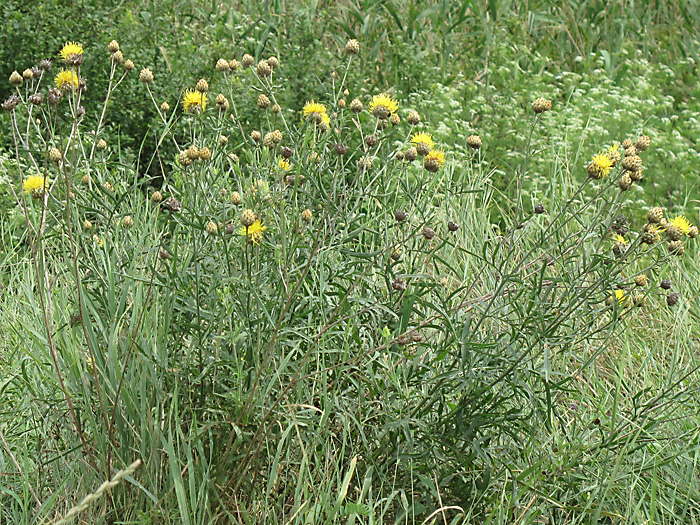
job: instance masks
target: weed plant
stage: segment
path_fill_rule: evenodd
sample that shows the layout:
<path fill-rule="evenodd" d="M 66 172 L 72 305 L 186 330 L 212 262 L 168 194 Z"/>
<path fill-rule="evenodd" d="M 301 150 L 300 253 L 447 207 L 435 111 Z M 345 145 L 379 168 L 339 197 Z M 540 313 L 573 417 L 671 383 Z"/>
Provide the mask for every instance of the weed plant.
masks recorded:
<path fill-rule="evenodd" d="M 2 105 L 11 123 L 15 160 L 3 163 L 24 226 L 4 261 L 2 385 L 0 517 L 9 523 L 64 523 L 78 516 L 88 523 L 486 523 L 582 523 L 626 519 L 698 520 L 696 357 L 683 349 L 696 337 L 697 229 L 685 216 L 672 216 L 651 202 L 643 225 L 626 193 L 643 179 L 649 136 L 610 142 L 602 149 L 575 144 L 588 161 L 555 165 L 546 192 L 529 191 L 540 148 L 536 140 L 556 110 L 546 98 L 535 98 L 521 117 L 529 122 L 507 199 L 497 198 L 482 137 L 470 134 L 463 150 L 436 143 L 438 126 L 390 93 L 354 94 L 346 83 L 363 53 L 355 39 L 344 44 L 345 58 L 323 82 L 320 97 L 295 107 L 284 106 L 284 58 L 223 57 L 178 97 L 162 101 L 156 88 L 164 70 L 136 67 L 115 40 L 102 57 L 86 54 L 81 44 L 66 43 L 57 61 L 10 76 L 14 92 Z M 127 85 L 153 104 L 155 151 L 146 160 L 126 156 L 107 133 L 114 96 Z M 106 98 L 86 129 L 84 62 L 108 63 Z M 239 115 L 253 111 L 262 125 L 252 129 Z M 647 353 L 638 353 L 635 336 L 651 342 Z M 501 224 L 490 222 L 498 205 Z"/>

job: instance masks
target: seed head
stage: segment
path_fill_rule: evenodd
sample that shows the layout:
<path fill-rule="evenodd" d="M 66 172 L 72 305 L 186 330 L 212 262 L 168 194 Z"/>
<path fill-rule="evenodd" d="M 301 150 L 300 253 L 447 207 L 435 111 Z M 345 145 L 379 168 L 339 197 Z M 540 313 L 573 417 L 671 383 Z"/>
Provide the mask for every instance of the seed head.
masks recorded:
<path fill-rule="evenodd" d="M 653 244 L 659 241 L 659 234 L 657 228 L 651 224 L 647 224 L 643 229 L 642 235 L 641 235 L 640 239 L 643 244 Z"/>
<path fill-rule="evenodd" d="M 124 57 L 122 52 L 118 50 L 112 54 L 110 58 L 111 62 L 116 65 L 122 64 L 124 60 Z"/>
<path fill-rule="evenodd" d="M 22 76 L 24 80 L 30 80 L 34 78 L 34 73 L 32 69 L 30 68 L 28 68 L 23 71 Z"/>
<path fill-rule="evenodd" d="M 661 288 L 666 290 L 670 290 L 672 286 L 672 283 L 670 279 L 668 278 L 666 278 L 661 281 L 660 286 Z"/>
<path fill-rule="evenodd" d="M 177 199 L 173 197 L 169 197 L 165 202 L 164 205 L 172 212 L 178 212 L 182 210 L 182 203 Z"/>
<path fill-rule="evenodd" d="M 239 66 L 239 64 L 237 60 L 235 59 L 233 59 L 228 62 L 228 63 L 230 70 L 234 72 L 238 70 Z"/>
<path fill-rule="evenodd" d="M 192 145 L 186 149 L 185 153 L 190 160 L 193 161 L 197 160 L 199 157 L 199 150 L 197 146 L 193 145 Z"/>
<path fill-rule="evenodd" d="M 406 161 L 411 162 L 417 159 L 418 153 L 417 149 L 415 147 L 411 147 L 406 150 L 406 151 L 404 155 Z"/>
<path fill-rule="evenodd" d="M 215 69 L 220 72 L 226 72 L 230 70 L 230 66 L 228 61 L 222 58 L 221 58 L 216 61 Z"/>
<path fill-rule="evenodd" d="M 309 222 L 313 219 L 313 214 L 311 210 L 307 208 L 303 211 L 301 215 L 301 219 L 305 222 Z"/>
<path fill-rule="evenodd" d="M 552 109 L 552 102 L 544 98 L 537 98 L 532 104 L 532 109 L 534 113 L 539 114 L 548 111 Z"/>
<path fill-rule="evenodd" d="M 636 182 L 640 182 L 643 178 L 643 172 L 642 170 L 639 170 L 635 171 L 630 171 L 628 172 L 630 177 L 632 181 Z"/>
<path fill-rule="evenodd" d="M 266 133 L 263 139 L 263 145 L 268 148 L 274 148 L 281 142 L 282 138 L 282 134 L 278 129 L 272 132 Z"/>
<path fill-rule="evenodd" d="M 672 292 L 667 295 L 666 301 L 667 299 L 667 305 L 670 306 L 675 306 L 679 301 L 680 297 L 678 292 Z"/>
<path fill-rule="evenodd" d="M 669 253 L 679 256 L 683 255 L 685 251 L 685 248 L 681 240 L 675 240 L 668 243 L 668 247 Z"/>
<path fill-rule="evenodd" d="M 52 61 L 47 59 L 41 59 L 39 62 L 39 68 L 43 71 L 48 71 L 51 69 L 52 65 Z"/>
<path fill-rule="evenodd" d="M 637 155 L 637 148 L 633 145 L 631 146 L 630 146 L 624 150 L 624 157 L 628 157 Z"/>
<path fill-rule="evenodd" d="M 407 283 L 402 279 L 397 277 L 393 280 L 392 284 L 392 288 L 397 291 L 405 291 L 407 288 Z"/>
<path fill-rule="evenodd" d="M 2 103 L 2 108 L 7 111 L 13 111 L 20 101 L 20 99 L 17 95 L 13 94 L 6 100 L 6 101 Z"/>
<path fill-rule="evenodd" d="M 649 223 L 656 224 L 660 223 L 664 217 L 664 213 L 662 207 L 652 207 L 647 214 L 647 219 Z"/>
<path fill-rule="evenodd" d="M 619 151 L 617 144 L 607 150 L 605 154 L 611 161 L 613 167 L 622 159 L 622 155 Z"/>
<path fill-rule="evenodd" d="M 280 148 L 280 152 L 282 156 L 284 159 L 288 159 L 292 157 L 294 152 L 293 149 L 292 149 L 288 147 L 284 146 Z"/>
<path fill-rule="evenodd" d="M 206 225 L 205 229 L 208 234 L 213 236 L 217 233 L 218 229 L 218 228 L 217 224 L 213 221 L 209 221 Z"/>
<path fill-rule="evenodd" d="M 449 221 L 448 224 L 448 229 L 450 232 L 454 232 L 458 230 L 459 228 L 459 224 L 453 221 Z"/>
<path fill-rule="evenodd" d="M 400 151 L 396 151 L 395 155 L 395 159 L 399 161 L 403 161 L 405 158 L 404 152 Z"/>
<path fill-rule="evenodd" d="M 628 138 L 624 140 L 623 141 L 621 144 L 622 149 L 625 150 L 630 147 L 634 145 L 634 144 L 630 138 Z"/>
<path fill-rule="evenodd" d="M 56 106 L 60 101 L 62 97 L 62 92 L 58 89 L 54 87 L 53 87 L 49 89 L 48 94 L 48 101 L 49 105 L 54 106 Z"/>
<path fill-rule="evenodd" d="M 267 60 L 261 60 L 257 65 L 256 71 L 258 76 L 261 77 L 267 77 L 271 75 L 272 69 L 270 65 Z"/>
<path fill-rule="evenodd" d="M 673 224 L 667 223 L 665 232 L 667 237 L 670 241 L 678 241 L 683 237 L 683 232 L 680 228 Z"/>
<path fill-rule="evenodd" d="M 335 153 L 339 156 L 344 156 L 348 151 L 348 147 L 344 144 L 340 143 L 336 143 L 334 147 Z"/>
<path fill-rule="evenodd" d="M 193 159 L 189 156 L 187 151 L 186 150 L 179 153 L 177 159 L 178 163 L 183 167 L 185 167 L 185 168 L 189 166 L 193 163 Z"/>
<path fill-rule="evenodd" d="M 350 104 L 350 110 L 357 114 L 361 112 L 363 109 L 363 103 L 358 99 L 354 99 Z"/>
<path fill-rule="evenodd" d="M 544 205 L 540 203 L 538 203 L 534 208 L 534 212 L 537 214 L 542 214 L 546 212 Z"/>
<path fill-rule="evenodd" d="M 642 166 L 642 159 L 636 155 L 628 156 L 623 158 L 622 162 L 622 166 L 624 170 L 631 171 L 637 171 L 641 170 Z"/>
<path fill-rule="evenodd" d="M 153 202 L 157 204 L 163 201 L 163 197 L 160 191 L 154 191 L 149 199 Z"/>
<path fill-rule="evenodd" d="M 61 151 L 57 148 L 56 147 L 52 147 L 49 152 L 49 160 L 54 163 L 58 163 L 63 159 Z"/>
<path fill-rule="evenodd" d="M 650 146 L 651 142 L 650 137 L 646 136 L 647 135 L 643 135 L 639 137 L 635 143 L 636 149 L 641 152 L 642 151 L 646 151 Z"/>
<path fill-rule="evenodd" d="M 109 52 L 113 54 L 120 50 L 120 46 L 118 42 L 115 40 L 111 40 L 107 46 L 108 53 Z"/>
<path fill-rule="evenodd" d="M 133 227 L 134 226 L 134 222 L 133 218 L 129 215 L 126 215 L 122 220 L 122 227 L 129 229 Z"/>
<path fill-rule="evenodd" d="M 39 93 L 35 93 L 28 98 L 29 102 L 37 106 L 42 104 L 44 98 L 43 94 Z"/>
<path fill-rule="evenodd" d="M 375 147 L 378 142 L 378 138 L 376 134 L 372 134 L 365 137 L 365 144 L 369 147 Z"/>
<path fill-rule="evenodd" d="M 478 149 L 482 147 L 482 142 L 481 138 L 477 135 L 471 135 L 467 137 L 466 141 L 467 145 L 473 149 Z"/>
<path fill-rule="evenodd" d="M 96 145 L 97 149 L 101 151 L 104 151 L 107 147 L 107 142 L 103 139 L 99 139 Z"/>
<path fill-rule="evenodd" d="M 351 55 L 356 55 L 359 53 L 360 47 L 359 42 L 355 39 L 351 39 L 346 43 L 345 50 L 346 54 Z"/>
<path fill-rule="evenodd" d="M 407 121 L 410 125 L 414 126 L 420 123 L 421 119 L 419 113 L 415 111 L 411 111 L 407 117 Z"/>
<path fill-rule="evenodd" d="M 267 59 L 267 62 L 272 69 L 276 69 L 279 65 L 279 61 L 278 60 L 275 56 L 272 56 Z"/>
<path fill-rule="evenodd" d="M 689 238 L 697 238 L 699 233 L 700 233 L 698 227 L 696 226 L 691 226 L 688 230 L 687 234 Z"/>
<path fill-rule="evenodd" d="M 643 274 L 640 274 L 635 277 L 635 285 L 638 287 L 643 287 L 647 286 L 648 282 L 647 276 Z"/>
<path fill-rule="evenodd" d="M 232 204 L 235 206 L 242 204 L 242 199 L 240 194 L 238 191 L 234 191 L 231 195 L 230 199 Z"/>
<path fill-rule="evenodd" d="M 222 93 L 218 94 L 215 100 L 216 104 L 217 107 L 220 112 L 224 112 L 224 113 L 228 111 L 230 106 L 227 97 L 226 98 Z"/>
<path fill-rule="evenodd" d="M 395 218 L 397 222 L 403 222 L 407 217 L 407 213 L 403 210 L 400 209 L 395 211 Z"/>
<path fill-rule="evenodd" d="M 271 102 L 269 98 L 264 94 L 260 94 L 257 99 L 257 104 L 260 109 L 266 109 L 270 107 L 271 106 Z"/>
<path fill-rule="evenodd" d="M 249 54 L 244 54 L 241 62 L 244 68 L 245 67 L 251 67 L 254 63 L 254 58 Z"/>
<path fill-rule="evenodd" d="M 165 248 L 161 248 L 159 251 L 159 256 L 161 260 L 166 260 L 170 257 L 169 253 Z"/>
<path fill-rule="evenodd" d="M 199 159 L 205 161 L 206 161 L 210 160 L 212 155 L 211 151 L 208 147 L 204 147 L 199 150 Z"/>
<path fill-rule="evenodd" d="M 245 227 L 250 227 L 257 219 L 256 214 L 250 209 L 245 209 L 241 214 L 240 220 L 241 224 Z"/>
<path fill-rule="evenodd" d="M 427 226 L 425 226 L 421 232 L 423 236 L 426 240 L 430 240 L 434 238 L 435 234 L 435 231 L 431 228 Z"/>
<path fill-rule="evenodd" d="M 391 115 L 390 119 L 390 123 L 394 126 L 399 125 L 401 120 L 399 115 L 396 113 L 395 113 Z"/>
<path fill-rule="evenodd" d="M 11 74 L 9 78 L 9 83 L 13 86 L 18 86 L 22 84 L 23 82 L 23 77 L 16 70 L 11 73 Z"/>
<path fill-rule="evenodd" d="M 262 136 L 260 132 L 256 130 L 253 130 L 251 133 L 251 137 L 254 142 L 258 143 L 262 140 Z"/>
<path fill-rule="evenodd" d="M 139 76 L 140 81 L 145 84 L 151 84 L 154 80 L 154 76 L 152 71 L 148 68 L 143 68 L 140 73 Z"/>
<path fill-rule="evenodd" d="M 132 71 L 135 67 L 135 66 L 134 62 L 130 59 L 127 59 L 124 63 L 124 69 L 128 72 Z"/>
<path fill-rule="evenodd" d="M 195 90 L 199 92 L 200 93 L 204 93 L 208 92 L 209 88 L 209 86 L 207 80 L 203 78 L 199 79 L 195 86 Z"/>
<path fill-rule="evenodd" d="M 621 176 L 618 183 L 620 190 L 625 191 L 629 190 L 632 186 L 633 182 L 628 172 L 624 172 Z"/>
<path fill-rule="evenodd" d="M 234 153 L 230 153 L 228 156 L 229 159 L 234 163 L 238 163 L 239 159 L 239 157 Z"/>

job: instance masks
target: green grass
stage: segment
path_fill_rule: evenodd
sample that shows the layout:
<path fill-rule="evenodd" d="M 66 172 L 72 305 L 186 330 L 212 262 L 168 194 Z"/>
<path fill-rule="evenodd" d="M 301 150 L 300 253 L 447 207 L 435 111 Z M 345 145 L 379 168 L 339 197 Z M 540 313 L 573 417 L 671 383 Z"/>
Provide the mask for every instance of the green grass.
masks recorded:
<path fill-rule="evenodd" d="M 683 212 L 697 225 L 698 109 L 695 97 L 696 18 L 686 4 L 521 3 L 517 2 L 391 3 L 243 3 L 234 10 L 211 3 L 126 4 L 124 14 L 111 18 L 88 2 L 82 8 L 104 24 L 85 37 L 87 94 L 68 93 L 56 109 L 34 108 L 43 122 L 32 128 L 26 104 L 3 116 L 1 249 L 0 522 L 48 524 L 78 513 L 75 523 L 700 523 L 698 452 L 698 239 L 684 238 L 685 255 L 671 255 L 664 242 L 648 246 L 639 242 L 647 209 L 663 205 L 669 218 Z M 603 148 L 643 132 L 652 138 L 652 149 L 643 153 L 645 180 L 625 193 L 617 188 L 620 166 L 602 181 L 587 180 L 585 166 Z M 32 31 L 4 32 L 0 66 L 21 70 L 75 35 L 62 34 L 81 20 L 66 18 L 66 31 L 31 40 Z M 396 157 L 416 130 L 431 132 L 448 159 L 435 174 Z M 223 76 L 212 68 L 219 57 L 239 59 L 245 53 L 281 58 L 270 82 L 249 70 Z M 111 93 L 104 125 L 98 124 L 108 86 L 115 88 L 104 47 L 118 29 L 124 54 L 138 65 Z M 367 109 L 372 95 L 387 90 L 399 101 L 402 123 L 382 130 Z M 183 114 L 177 102 L 201 76 L 211 84 L 207 109 L 202 116 Z M 20 183 L 37 162 L 56 183 L 43 199 L 21 193 Z M 249 132 L 279 129 L 291 153 L 289 174 L 279 166 L 280 148 L 257 146 Z M 266 228 L 260 244 L 238 233 L 243 208 L 255 210 Z M 301 107 L 311 98 L 328 106 L 328 133 L 301 118 Z M 622 214 L 629 221 L 628 246 L 614 250 L 611 232 Z M 178 153 L 193 144 L 210 148 L 213 158 L 186 164 Z M 553 110 L 534 118 L 529 104 L 539 95 L 553 99 Z M 30 28 L 38 21 L 4 10 L 0 22 Z M 254 102 L 262 91 L 281 106 L 280 114 L 259 110 Z M 154 68 L 153 99 L 136 77 L 141 67 Z M 362 52 L 351 60 L 342 53 L 347 38 L 359 38 Z M 45 151 L 55 145 L 66 152 L 63 166 L 48 163 Z M 669 278 L 681 301 L 669 307 L 663 278 Z M 96 127 L 109 149 L 91 154 Z M 232 108 L 219 115 L 214 100 L 225 93 Z M 58 7 L 45 3 L 40 21 L 58 17 Z M 485 145 L 475 152 L 464 141 L 475 132 Z M 415 130 L 405 120 L 414 108 L 423 120 Z M 357 116 L 346 106 L 361 98 L 366 110 Z M 78 101 L 87 108 L 84 122 L 75 126 Z M 650 283 L 635 288 L 634 277 L 642 272 Z M 626 302 L 605 301 L 622 288 Z M 164 115 L 157 108 L 165 99 L 173 109 Z M 361 157 L 373 157 L 372 167 L 362 169 Z M 244 204 L 233 204 L 231 192 L 239 191 Z M 347 155 L 336 154 L 338 142 L 349 147 Z M 151 199 L 157 188 L 166 201 Z"/>

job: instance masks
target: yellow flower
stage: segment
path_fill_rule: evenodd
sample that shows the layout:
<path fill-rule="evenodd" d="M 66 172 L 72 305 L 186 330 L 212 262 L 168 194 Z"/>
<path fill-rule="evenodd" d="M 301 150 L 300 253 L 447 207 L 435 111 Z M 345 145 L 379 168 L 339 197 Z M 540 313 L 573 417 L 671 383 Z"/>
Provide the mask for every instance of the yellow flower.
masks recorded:
<path fill-rule="evenodd" d="M 307 118 L 311 115 L 315 113 L 322 115 L 327 113 L 327 110 L 325 106 L 312 100 L 312 101 L 306 103 L 303 108 L 304 117 Z"/>
<path fill-rule="evenodd" d="M 439 150 L 432 150 L 424 157 L 424 165 L 425 169 L 431 172 L 437 172 L 441 168 L 444 163 L 445 159 L 445 153 Z"/>
<path fill-rule="evenodd" d="M 280 157 L 279 162 L 279 166 L 283 171 L 288 172 L 291 170 L 291 164 L 285 159 Z"/>
<path fill-rule="evenodd" d="M 675 226 L 682 231 L 683 234 L 687 235 L 692 225 L 686 217 L 681 215 L 669 221 L 669 223 Z"/>
<path fill-rule="evenodd" d="M 195 90 L 188 89 L 183 96 L 183 103 L 184 111 L 188 113 L 198 113 L 204 111 L 206 108 L 206 102 L 207 98 L 206 94 Z"/>
<path fill-rule="evenodd" d="M 605 154 L 597 154 L 587 166 L 587 172 L 590 177 L 596 179 L 602 179 L 610 173 L 614 164 L 611 158 Z"/>
<path fill-rule="evenodd" d="M 434 142 L 431 135 L 427 133 L 423 132 L 418 133 L 414 134 L 410 141 L 414 144 L 423 144 L 430 148 L 434 147 Z"/>
<path fill-rule="evenodd" d="M 625 245 L 628 244 L 628 241 L 622 236 L 618 234 L 615 234 L 613 237 L 614 242 L 617 243 Z"/>
<path fill-rule="evenodd" d="M 23 180 L 23 187 L 24 191 L 28 193 L 40 191 L 43 191 L 48 182 L 46 178 L 40 175 L 32 175 Z"/>
<path fill-rule="evenodd" d="M 77 90 L 79 86 L 79 78 L 74 72 L 69 70 L 61 69 L 57 74 L 55 78 L 55 82 L 57 89 L 63 89 L 65 85 Z"/>
<path fill-rule="evenodd" d="M 68 58 L 74 55 L 83 55 L 83 48 L 80 44 L 73 42 L 67 42 L 62 48 L 59 53 L 62 58 L 67 62 Z"/>
<path fill-rule="evenodd" d="M 620 289 L 618 289 L 613 292 L 612 297 L 617 300 L 618 304 L 619 305 L 623 305 L 626 299 L 625 295 L 624 290 Z"/>
<path fill-rule="evenodd" d="M 263 237 L 263 233 L 267 228 L 262 224 L 260 220 L 256 220 L 253 224 L 247 227 L 244 226 L 239 229 L 239 234 L 248 237 L 250 241 L 254 244 L 260 244 Z"/>
<path fill-rule="evenodd" d="M 104 244 L 102 239 L 96 234 L 94 234 L 92 238 L 95 243 L 100 247 L 103 247 Z"/>
<path fill-rule="evenodd" d="M 386 119 L 398 110 L 398 103 L 385 93 L 381 93 L 380 95 L 375 95 L 369 105 L 369 110 L 377 119 Z"/>

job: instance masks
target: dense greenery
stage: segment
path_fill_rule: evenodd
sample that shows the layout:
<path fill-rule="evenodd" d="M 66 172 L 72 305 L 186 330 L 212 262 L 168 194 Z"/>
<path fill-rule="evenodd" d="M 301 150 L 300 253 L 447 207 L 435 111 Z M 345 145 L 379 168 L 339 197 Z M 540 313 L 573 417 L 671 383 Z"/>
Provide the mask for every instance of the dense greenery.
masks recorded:
<path fill-rule="evenodd" d="M 52 57 L 51 71 L 0 86 L 0 101 L 22 98 L 0 115 L 1 243 L 0 356 L 0 523 L 155 523 L 700 523 L 698 346 L 699 240 L 679 214 L 697 225 L 700 106 L 697 101 L 698 14 L 691 3 L 515 2 L 244 2 L 229 6 L 212 2 L 10 2 L 0 8 L 0 79 Z M 84 62 L 71 70 L 87 81 L 87 90 L 66 88 L 57 104 L 28 102 L 35 90 L 46 95 L 64 61 L 58 54 L 68 40 L 81 43 Z M 415 132 L 430 133 L 436 143 L 412 161 Z M 107 48 L 113 38 L 136 67 L 129 73 Z M 624 185 L 638 156 L 644 180 Z M 538 96 L 552 101 L 552 110 L 532 109 Z M 636 151 L 618 145 L 629 137 Z"/>

